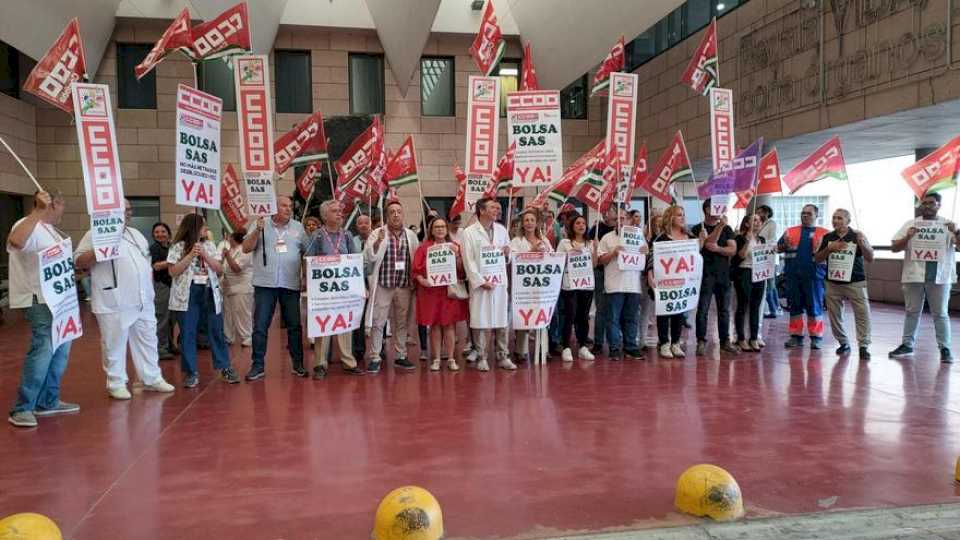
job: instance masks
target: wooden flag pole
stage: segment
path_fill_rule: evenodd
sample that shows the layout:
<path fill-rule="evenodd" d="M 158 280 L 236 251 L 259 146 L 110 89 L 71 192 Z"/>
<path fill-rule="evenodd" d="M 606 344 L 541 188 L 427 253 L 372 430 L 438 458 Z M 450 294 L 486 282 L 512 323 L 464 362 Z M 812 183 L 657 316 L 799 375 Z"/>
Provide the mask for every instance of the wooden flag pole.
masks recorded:
<path fill-rule="evenodd" d="M 306 200 L 303 212 L 300 220 L 302 223 L 307 215 L 309 208 L 310 203 L 314 195 L 315 189 L 315 183 L 310 191 Z"/>
<path fill-rule="evenodd" d="M 13 157 L 34 184 L 38 191 L 45 191 L 30 171 L 25 165 L 20 158 L 12 149 L 4 139 L 0 136 L 0 142 Z"/>

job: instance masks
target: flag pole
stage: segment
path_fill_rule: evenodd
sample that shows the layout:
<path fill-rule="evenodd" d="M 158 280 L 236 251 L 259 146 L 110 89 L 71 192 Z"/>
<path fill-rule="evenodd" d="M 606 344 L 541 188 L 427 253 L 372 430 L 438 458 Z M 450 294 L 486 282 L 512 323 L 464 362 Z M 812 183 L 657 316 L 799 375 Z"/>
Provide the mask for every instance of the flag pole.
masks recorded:
<path fill-rule="evenodd" d="M 421 216 L 421 223 L 425 229 L 427 226 L 425 215 L 425 207 L 427 204 L 423 194 L 419 176 L 419 171 L 416 171 L 417 177 L 416 182 L 418 189 L 418 194 L 420 199 L 419 204 Z M 407 136 L 411 143 L 411 152 L 413 156 L 414 163 L 416 164 L 416 152 L 412 137 L 409 133 Z M 428 231 L 424 230 L 423 233 L 425 238 L 429 237 Z"/>
<path fill-rule="evenodd" d="M 852 186 L 852 182 L 848 175 L 846 181 L 851 199 L 851 206 L 852 208 L 856 226 L 862 228 L 863 226 L 859 217 L 858 211 L 856 206 L 854 192 Z M 954 213 L 956 212 L 955 208 L 956 204 L 956 192 L 955 190 L 954 205 Z"/>
<path fill-rule="evenodd" d="M 306 200 L 303 212 L 301 218 L 301 223 L 307 215 L 309 208 L 310 203 L 314 195 L 315 189 L 315 183 L 310 191 Z"/>
<path fill-rule="evenodd" d="M 33 175 L 20 158 L 12 149 L 4 139 L 0 136 L 0 142 L 13 157 L 34 184 L 38 191 L 45 191 Z"/>
<path fill-rule="evenodd" d="M 330 162 L 331 161 L 329 151 L 329 138 L 326 138 L 328 151 L 327 157 L 325 160 L 325 165 L 326 167 L 331 190 L 331 197 L 334 197 L 335 191 L 335 186 L 333 178 L 332 170 Z"/>

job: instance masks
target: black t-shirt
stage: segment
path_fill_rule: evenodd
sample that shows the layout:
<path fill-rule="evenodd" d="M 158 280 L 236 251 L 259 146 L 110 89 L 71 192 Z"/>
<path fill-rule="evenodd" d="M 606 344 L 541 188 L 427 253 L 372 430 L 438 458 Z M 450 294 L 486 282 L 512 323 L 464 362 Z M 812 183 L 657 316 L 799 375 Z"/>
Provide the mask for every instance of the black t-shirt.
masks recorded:
<path fill-rule="evenodd" d="M 851 273 L 850 283 L 862 281 L 866 279 L 863 256 L 862 251 L 858 245 L 856 249 L 854 261 Z M 856 243 L 857 235 L 852 229 L 848 229 L 847 234 L 842 238 L 834 231 L 827 233 L 822 240 L 820 250 L 825 249 L 829 242 L 839 240 L 846 242 L 852 242 Z M 838 280 L 830 279 L 829 270 L 825 279 L 829 281 L 842 282 Z"/>
<path fill-rule="evenodd" d="M 151 264 L 154 264 L 158 262 L 165 262 L 167 259 L 169 248 L 165 247 L 155 241 L 149 248 L 151 259 Z M 162 270 L 153 270 L 153 277 L 154 281 L 164 283 L 167 287 L 171 286 L 172 280 L 168 270 L 166 268 Z"/>
<path fill-rule="evenodd" d="M 704 261 L 704 275 L 709 274 L 716 274 L 716 278 L 723 279 L 729 275 L 730 263 L 731 258 L 709 250 L 705 247 L 700 251 Z M 728 241 L 734 240 L 735 236 L 733 230 L 728 226 L 724 226 L 717 240 L 717 244 L 722 247 L 726 247 Z M 701 229 L 705 227 L 707 234 L 711 234 L 719 224 L 712 225 L 706 225 L 702 223 L 694 226 L 691 231 L 693 236 L 699 237 Z"/>

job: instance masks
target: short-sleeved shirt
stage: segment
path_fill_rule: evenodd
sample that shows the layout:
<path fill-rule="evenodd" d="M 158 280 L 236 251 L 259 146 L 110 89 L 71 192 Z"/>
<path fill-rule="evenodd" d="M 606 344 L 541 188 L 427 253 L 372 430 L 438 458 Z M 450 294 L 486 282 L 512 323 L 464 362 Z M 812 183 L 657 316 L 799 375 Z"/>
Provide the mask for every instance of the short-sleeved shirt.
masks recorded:
<path fill-rule="evenodd" d="M 911 254 L 911 241 L 906 246 L 901 276 L 901 283 L 919 283 L 928 282 L 940 284 L 954 283 L 957 279 L 955 267 L 955 245 L 952 235 L 948 234 L 945 255 L 943 263 L 914 260 Z M 915 227 L 919 218 L 907 220 L 894 237 L 893 242 L 906 238 L 907 233 L 911 227 Z M 949 221 L 937 215 L 932 221 Z"/>
<path fill-rule="evenodd" d="M 191 285 L 194 283 L 194 276 L 204 273 L 208 275 L 208 286 L 214 287 L 216 295 L 220 294 L 215 272 L 210 272 L 208 267 L 203 264 L 201 257 L 196 257 L 181 274 L 173 278 L 169 299 L 169 310 L 174 311 L 180 311 L 184 312 L 188 310 Z M 172 265 L 176 264 L 183 258 L 185 245 L 183 241 L 173 244 L 169 249 L 167 261 Z M 213 243 L 209 241 L 203 241 L 201 247 L 208 257 L 216 259 L 219 255 Z"/>
<path fill-rule="evenodd" d="M 321 227 L 315 232 L 313 237 L 309 240 L 305 256 L 314 256 L 341 255 L 355 253 L 359 253 L 360 251 L 355 239 L 349 231 L 341 230 L 332 233 L 327 231 L 325 227 Z"/>
<path fill-rule="evenodd" d="M 866 280 L 863 256 L 862 251 L 858 245 L 856 249 L 854 261 L 849 282 L 854 283 Z M 840 240 L 844 242 L 851 242 L 856 243 L 857 237 L 853 230 L 848 229 L 847 233 L 841 238 L 836 231 L 832 231 L 823 236 L 821 243 L 820 250 L 825 249 L 830 242 Z M 828 272 L 826 279 L 828 281 L 840 282 L 838 280 L 830 279 Z"/>
<path fill-rule="evenodd" d="M 254 287 L 281 288 L 300 291 L 301 260 L 309 242 L 301 223 L 291 219 L 283 226 L 277 226 L 272 218 L 264 220 L 263 236 L 257 232 L 255 220 L 247 228 L 247 234 L 257 234 L 257 244 L 252 252 L 254 268 L 253 283 Z"/>
<path fill-rule="evenodd" d="M 604 272 L 604 289 L 607 294 L 616 293 L 630 293 L 639 294 L 642 289 L 640 278 L 641 270 L 621 270 L 616 256 L 606 264 Z M 621 242 L 616 230 L 614 229 L 602 237 L 598 246 L 598 257 L 613 251 Z"/>
<path fill-rule="evenodd" d="M 13 309 L 29 308 L 32 304 L 35 295 L 38 303 L 45 303 L 42 297 L 39 279 L 39 266 L 38 253 L 64 239 L 53 226 L 42 222 L 38 222 L 21 249 L 14 248 L 8 244 L 7 249 L 9 256 L 9 306 Z M 22 218 L 15 223 L 12 230 L 26 218 Z"/>
<path fill-rule="evenodd" d="M 705 247 L 701 249 L 701 254 L 703 258 L 703 272 L 705 276 L 709 274 L 715 275 L 718 280 L 724 280 L 729 276 L 730 262 L 730 257 L 709 250 Z M 719 247 L 726 247 L 728 241 L 735 239 L 734 231 L 726 224 L 716 240 Z M 708 225 L 702 223 L 696 225 L 692 228 L 691 232 L 694 237 L 699 237 L 701 229 L 705 228 L 707 235 L 711 234 L 720 224 Z"/>
<path fill-rule="evenodd" d="M 158 262 L 166 262 L 169 249 L 169 246 L 164 246 L 157 242 L 154 242 L 150 247 L 150 255 L 151 265 L 152 265 Z M 153 270 L 153 278 L 154 282 L 159 282 L 169 287 L 171 284 L 171 277 L 167 268 L 160 270 Z"/>
<path fill-rule="evenodd" d="M 118 258 L 108 261 L 95 262 L 91 269 L 91 296 L 92 312 L 96 314 L 116 313 L 128 309 L 142 309 L 146 306 L 153 310 L 154 294 L 149 250 L 147 240 L 138 230 L 126 226 L 123 231 Z M 91 230 L 86 232 L 75 250 L 75 258 L 93 250 Z"/>

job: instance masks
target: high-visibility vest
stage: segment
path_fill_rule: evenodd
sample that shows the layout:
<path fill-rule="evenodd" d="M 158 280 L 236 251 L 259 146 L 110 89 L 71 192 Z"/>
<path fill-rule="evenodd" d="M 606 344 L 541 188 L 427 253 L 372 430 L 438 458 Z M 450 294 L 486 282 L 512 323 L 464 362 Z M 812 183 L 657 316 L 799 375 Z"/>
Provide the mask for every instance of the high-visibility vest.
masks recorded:
<path fill-rule="evenodd" d="M 814 262 L 813 255 L 820 244 L 823 237 L 830 231 L 821 227 L 814 227 L 814 231 L 811 237 L 812 244 L 811 247 L 811 259 L 809 262 L 818 266 L 826 266 L 822 263 L 818 264 Z M 799 246 L 802 236 L 802 232 L 803 226 L 798 225 L 787 229 L 783 236 L 787 241 L 790 246 Z M 783 254 L 787 273 L 791 271 L 792 267 L 796 264 L 796 249 L 785 250 Z"/>

